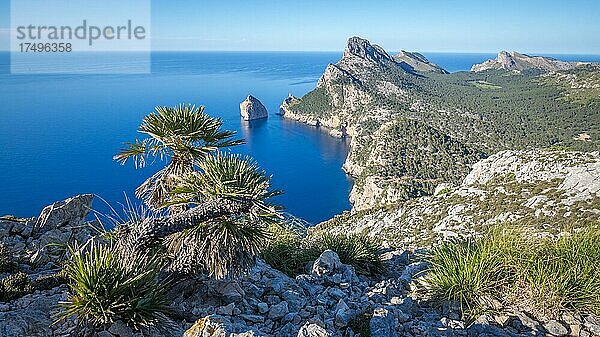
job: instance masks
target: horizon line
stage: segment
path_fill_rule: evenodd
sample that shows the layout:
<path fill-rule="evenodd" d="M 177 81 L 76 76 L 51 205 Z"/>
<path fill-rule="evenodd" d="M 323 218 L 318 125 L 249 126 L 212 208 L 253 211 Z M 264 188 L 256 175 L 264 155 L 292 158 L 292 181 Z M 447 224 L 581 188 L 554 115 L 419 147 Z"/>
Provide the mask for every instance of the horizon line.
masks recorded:
<path fill-rule="evenodd" d="M 78 51 L 79 53 L 84 52 L 104 52 L 156 52 L 206 52 L 239 53 L 309 53 L 343 53 L 345 50 L 238 50 L 216 49 L 185 49 L 181 50 L 175 49 L 159 49 L 150 51 L 144 50 L 118 51 Z M 391 50 L 386 52 L 392 55 L 401 51 L 424 53 L 457 54 L 497 54 L 501 51 L 509 51 L 509 50 L 487 51 L 439 51 L 433 50 L 425 51 L 413 50 L 411 51 L 403 49 L 399 50 Z M 532 56 L 555 55 L 575 55 L 596 56 L 600 56 L 600 52 L 596 53 L 590 52 L 527 52 L 512 50 L 513 51 Z M 21 52 L 8 49 L 0 49 L 0 52 L 19 53 Z"/>

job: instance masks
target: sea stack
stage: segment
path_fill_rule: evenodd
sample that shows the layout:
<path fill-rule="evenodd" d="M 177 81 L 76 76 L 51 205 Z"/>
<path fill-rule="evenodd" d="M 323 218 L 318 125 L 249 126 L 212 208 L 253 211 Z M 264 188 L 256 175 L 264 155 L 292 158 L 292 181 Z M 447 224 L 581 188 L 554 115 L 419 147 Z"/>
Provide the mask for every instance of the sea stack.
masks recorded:
<path fill-rule="evenodd" d="M 240 103 L 240 113 L 243 120 L 254 120 L 259 119 L 268 118 L 268 114 L 267 110 L 263 104 L 256 98 L 250 95 L 249 95 L 246 100 Z"/>

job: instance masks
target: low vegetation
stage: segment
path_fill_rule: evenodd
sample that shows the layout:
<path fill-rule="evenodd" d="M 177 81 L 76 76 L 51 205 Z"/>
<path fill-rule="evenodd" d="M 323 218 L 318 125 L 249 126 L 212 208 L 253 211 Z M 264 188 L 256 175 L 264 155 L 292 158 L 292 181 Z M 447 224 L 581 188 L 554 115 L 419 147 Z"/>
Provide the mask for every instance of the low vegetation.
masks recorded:
<path fill-rule="evenodd" d="M 381 247 L 378 241 L 361 234 L 318 234 L 313 237 L 299 235 L 289 230 L 277 227 L 272 230 L 272 238 L 268 244 L 261 252 L 261 258 L 270 265 L 293 277 L 308 272 L 309 265 L 318 258 L 322 252 L 329 249 L 337 253 L 342 263 L 352 265 L 358 274 L 373 275 L 384 272 L 385 266 L 380 256 Z"/>
<path fill-rule="evenodd" d="M 129 260 L 123 259 L 114 246 L 94 243 L 87 249 L 71 248 L 72 259 L 66 264 L 66 273 L 69 279 L 70 296 L 67 302 L 63 304 L 65 310 L 60 313 L 60 319 L 75 315 L 83 322 L 91 323 L 96 326 L 105 326 L 120 320 L 137 329 L 157 326 L 168 321 L 164 314 L 167 310 L 166 293 L 168 289 L 168 282 L 158 276 L 165 262 L 158 256 L 147 256 Z"/>
<path fill-rule="evenodd" d="M 4 244 L 0 242 L 0 273 L 8 272 L 12 272 L 16 267 L 15 260 L 14 262 L 13 254 L 9 248 Z"/>
<path fill-rule="evenodd" d="M 33 291 L 33 287 L 29 278 L 25 273 L 21 272 L 17 272 L 6 277 L 0 280 L 0 302 L 7 302 L 12 300 L 23 296 L 32 292 Z"/>
<path fill-rule="evenodd" d="M 600 276 L 597 272 L 600 268 L 600 229 L 595 226 L 557 238 L 534 238 L 516 229 L 501 226 L 492 229 L 481 238 L 450 242 L 434 249 L 429 257 L 430 267 L 424 279 L 423 288 L 432 298 L 441 301 L 459 302 L 465 316 L 473 316 L 486 310 L 501 309 L 497 306 L 519 305 L 543 315 L 555 315 L 567 309 L 574 310 L 584 313 L 600 314 Z"/>

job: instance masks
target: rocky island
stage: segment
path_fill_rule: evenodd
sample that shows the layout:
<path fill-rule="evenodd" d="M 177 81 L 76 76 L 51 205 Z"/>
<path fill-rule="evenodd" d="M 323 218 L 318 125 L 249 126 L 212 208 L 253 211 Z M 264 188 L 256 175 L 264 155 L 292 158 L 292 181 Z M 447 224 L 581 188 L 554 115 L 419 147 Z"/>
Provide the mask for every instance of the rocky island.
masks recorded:
<path fill-rule="evenodd" d="M 256 98 L 250 95 L 244 101 L 240 103 L 240 112 L 242 119 L 247 121 L 268 118 L 268 112 L 265 106 Z"/>

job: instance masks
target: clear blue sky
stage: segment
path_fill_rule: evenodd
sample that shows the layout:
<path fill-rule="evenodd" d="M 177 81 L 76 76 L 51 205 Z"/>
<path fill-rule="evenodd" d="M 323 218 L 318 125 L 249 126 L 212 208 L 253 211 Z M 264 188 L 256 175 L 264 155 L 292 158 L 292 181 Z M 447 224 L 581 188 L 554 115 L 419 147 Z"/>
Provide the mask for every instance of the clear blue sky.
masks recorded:
<path fill-rule="evenodd" d="M 338 51 L 343 49 L 346 38 L 355 35 L 365 37 L 389 50 L 401 50 L 463 52 L 496 52 L 500 50 L 516 50 L 529 53 L 561 53 L 600 54 L 600 0 L 555 1 L 551 0 L 456 1 L 448 0 L 373 0 L 369 1 L 339 0 L 177 0 L 154 0 L 152 4 L 152 36 L 154 50 L 267 50 Z M 0 49 L 8 49 L 9 0 L 0 0 Z"/>

